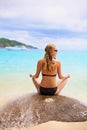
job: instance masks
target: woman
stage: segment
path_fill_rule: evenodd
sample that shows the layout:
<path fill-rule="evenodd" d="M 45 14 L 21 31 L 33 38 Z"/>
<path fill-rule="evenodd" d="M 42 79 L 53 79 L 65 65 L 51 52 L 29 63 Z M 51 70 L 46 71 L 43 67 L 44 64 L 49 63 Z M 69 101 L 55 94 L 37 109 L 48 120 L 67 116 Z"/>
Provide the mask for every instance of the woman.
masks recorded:
<path fill-rule="evenodd" d="M 32 77 L 33 82 L 36 87 L 39 94 L 46 95 L 54 95 L 59 94 L 61 90 L 62 90 L 66 83 L 68 78 L 70 78 L 70 75 L 63 76 L 61 72 L 61 65 L 60 61 L 56 60 L 56 55 L 58 50 L 56 49 L 56 45 L 52 44 L 48 44 L 45 49 L 45 53 L 44 58 L 38 61 L 37 65 L 37 69 L 35 75 L 30 74 L 31 79 Z M 38 81 L 38 78 L 41 71 L 42 75 L 42 80 L 40 81 Z M 56 78 L 57 74 L 60 80 L 58 83 L 56 80 Z"/>

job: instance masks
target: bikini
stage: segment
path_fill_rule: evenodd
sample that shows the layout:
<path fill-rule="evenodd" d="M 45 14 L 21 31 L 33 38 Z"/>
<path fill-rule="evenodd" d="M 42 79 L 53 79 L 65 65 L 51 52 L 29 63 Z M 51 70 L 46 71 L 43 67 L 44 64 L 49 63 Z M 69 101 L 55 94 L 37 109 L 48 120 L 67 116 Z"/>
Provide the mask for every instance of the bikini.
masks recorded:
<path fill-rule="evenodd" d="M 57 90 L 57 87 L 49 88 L 47 88 L 40 86 L 40 94 L 43 95 L 54 95 Z M 55 77 L 56 75 L 55 73 L 54 75 L 44 74 L 42 72 L 42 76 L 44 76 Z"/>
<path fill-rule="evenodd" d="M 55 74 L 51 75 L 47 74 L 43 74 L 42 72 L 42 76 L 44 76 L 55 77 L 57 75 Z"/>

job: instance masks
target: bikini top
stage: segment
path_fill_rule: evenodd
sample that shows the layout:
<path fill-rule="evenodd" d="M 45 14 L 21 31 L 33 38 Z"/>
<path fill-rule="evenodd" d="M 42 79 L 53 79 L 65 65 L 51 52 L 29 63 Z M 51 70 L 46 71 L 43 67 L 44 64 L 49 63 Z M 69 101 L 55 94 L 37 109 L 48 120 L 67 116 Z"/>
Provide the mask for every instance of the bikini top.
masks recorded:
<path fill-rule="evenodd" d="M 43 74 L 42 72 L 42 76 L 45 76 L 54 77 L 58 74 L 48 75 L 50 74 Z"/>

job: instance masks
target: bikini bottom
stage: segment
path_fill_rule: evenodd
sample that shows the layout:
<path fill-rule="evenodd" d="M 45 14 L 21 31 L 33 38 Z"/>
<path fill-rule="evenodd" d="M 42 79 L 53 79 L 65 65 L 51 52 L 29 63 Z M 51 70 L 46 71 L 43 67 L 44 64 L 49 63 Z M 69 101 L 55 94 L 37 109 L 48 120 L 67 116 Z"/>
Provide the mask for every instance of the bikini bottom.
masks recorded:
<path fill-rule="evenodd" d="M 57 87 L 49 88 L 45 88 L 41 86 L 40 87 L 40 94 L 43 95 L 54 95 L 57 90 Z"/>

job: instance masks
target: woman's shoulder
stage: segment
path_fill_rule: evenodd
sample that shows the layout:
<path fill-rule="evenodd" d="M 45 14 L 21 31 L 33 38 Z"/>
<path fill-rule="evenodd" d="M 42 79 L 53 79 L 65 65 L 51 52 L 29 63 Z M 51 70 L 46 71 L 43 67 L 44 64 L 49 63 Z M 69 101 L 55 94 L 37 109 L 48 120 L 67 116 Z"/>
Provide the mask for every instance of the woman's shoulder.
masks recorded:
<path fill-rule="evenodd" d="M 39 62 L 37 63 L 42 64 L 43 59 L 41 59 L 37 61 Z"/>
<path fill-rule="evenodd" d="M 55 62 L 59 64 L 61 63 L 59 60 L 55 59 Z"/>
<path fill-rule="evenodd" d="M 56 63 L 59 67 L 61 64 L 62 63 L 58 60 L 55 60 Z"/>

